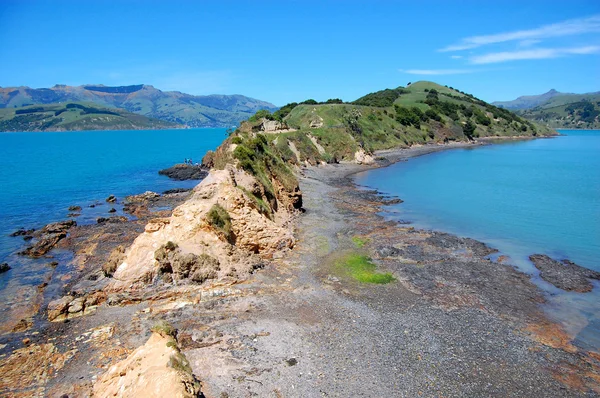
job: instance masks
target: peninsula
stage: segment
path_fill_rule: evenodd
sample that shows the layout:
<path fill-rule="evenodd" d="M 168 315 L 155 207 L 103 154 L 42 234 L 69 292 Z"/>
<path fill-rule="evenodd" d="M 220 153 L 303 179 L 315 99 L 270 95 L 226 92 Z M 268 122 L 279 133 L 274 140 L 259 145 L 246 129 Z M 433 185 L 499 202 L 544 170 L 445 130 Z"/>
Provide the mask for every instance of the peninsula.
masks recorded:
<path fill-rule="evenodd" d="M 216 151 L 207 153 L 202 163 L 210 172 L 192 191 L 160 194 L 150 192 L 127 198 L 109 198 L 125 204 L 125 211 L 136 216 L 132 221 L 114 218 L 89 226 L 70 225 L 53 244 L 74 253 L 74 263 L 57 268 L 29 303 L 18 302 L 5 320 L 0 352 L 0 392 L 6 396 L 141 396 L 226 397 L 251 396 L 520 396 L 583 396 L 600 392 L 599 356 L 574 345 L 570 336 L 539 309 L 545 297 L 535 284 L 503 259 L 489 259 L 496 250 L 474 240 L 386 221 L 378 215 L 383 205 L 401 200 L 356 188 L 350 177 L 353 173 L 441 150 L 482 145 L 481 138 L 529 138 L 554 136 L 557 132 L 457 90 L 424 81 L 401 87 L 374 92 L 348 104 L 336 98 L 322 103 L 311 100 L 289 104 L 274 112 L 259 110 L 226 138 Z"/>

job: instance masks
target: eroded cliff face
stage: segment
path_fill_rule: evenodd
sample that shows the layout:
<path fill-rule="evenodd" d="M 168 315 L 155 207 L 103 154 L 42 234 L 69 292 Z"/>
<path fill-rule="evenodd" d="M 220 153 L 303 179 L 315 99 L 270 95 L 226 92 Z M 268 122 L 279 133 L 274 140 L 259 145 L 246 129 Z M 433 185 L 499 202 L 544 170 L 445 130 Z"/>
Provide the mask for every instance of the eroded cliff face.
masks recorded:
<path fill-rule="evenodd" d="M 230 165 L 222 170 L 213 170 L 194 190 L 192 197 L 174 210 L 171 217 L 153 219 L 146 225 L 145 230 L 123 254 L 123 259 L 114 271 L 113 279 L 106 289 L 108 292 L 144 288 L 150 284 L 165 283 L 181 284 L 188 283 L 201 283 L 207 280 L 222 280 L 243 278 L 262 265 L 262 261 L 293 247 L 294 239 L 290 222 L 301 199 L 300 191 L 289 192 L 279 186 L 273 207 L 277 210 L 266 211 L 261 205 L 261 186 L 254 177 Z M 227 229 L 210 215 L 216 207 L 224 209 Z"/>

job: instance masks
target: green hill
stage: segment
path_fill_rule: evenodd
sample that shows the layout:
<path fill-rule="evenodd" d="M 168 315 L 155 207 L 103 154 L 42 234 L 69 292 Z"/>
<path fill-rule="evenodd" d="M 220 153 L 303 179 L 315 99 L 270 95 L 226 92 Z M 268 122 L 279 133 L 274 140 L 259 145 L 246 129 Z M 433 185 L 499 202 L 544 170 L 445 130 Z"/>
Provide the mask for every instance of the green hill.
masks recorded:
<path fill-rule="evenodd" d="M 596 129 L 600 128 L 600 92 L 595 92 L 583 94 L 561 93 L 555 90 L 551 90 L 543 95 L 525 96 L 520 97 L 513 101 L 495 102 L 492 104 L 515 111 L 518 115 L 546 126 L 553 128 Z"/>
<path fill-rule="evenodd" d="M 240 126 L 230 139 L 232 144 L 242 144 L 244 149 L 255 134 L 264 132 L 274 151 L 286 162 L 307 162 L 312 164 L 350 160 L 355 160 L 357 153 L 371 153 L 378 150 L 433 143 L 446 143 L 452 141 L 466 141 L 481 137 L 548 136 L 557 134 L 554 130 L 531 122 L 505 109 L 498 108 L 465 93 L 430 82 L 418 82 L 409 86 L 383 90 L 366 95 L 351 103 L 336 103 L 340 100 L 331 100 L 326 103 L 317 103 L 313 100 L 289 104 L 272 114 L 267 111 L 261 111 Z M 252 150 L 236 149 L 232 155 L 225 152 L 207 155 L 210 163 L 225 164 L 227 158 L 233 156 L 251 164 Z"/>
<path fill-rule="evenodd" d="M 129 112 L 141 115 L 191 127 L 231 127 L 246 119 L 260 109 L 277 110 L 276 106 L 267 102 L 239 95 L 218 95 L 196 96 L 174 91 L 170 92 L 162 91 L 151 85 L 139 85 L 111 87 L 100 85 L 88 85 L 78 86 L 56 85 L 51 88 L 34 89 L 27 87 L 16 87 L 0 88 L 0 108 L 14 108 L 31 105 L 71 102 L 86 102 L 95 104 L 103 107 L 124 109 Z"/>
<path fill-rule="evenodd" d="M 92 103 L 69 102 L 58 104 L 36 105 L 6 109 L 0 109 L 0 131 L 62 131 L 85 130 L 120 130 L 177 128 L 177 124 L 130 113 L 120 109 L 101 107 Z"/>
<path fill-rule="evenodd" d="M 532 109 L 524 110 L 518 112 L 520 116 L 552 128 L 591 129 L 600 129 L 600 94 L 595 96 L 589 96 L 584 99 L 569 98 L 569 101 L 577 101 L 560 104 L 561 101 L 555 101 Z"/>

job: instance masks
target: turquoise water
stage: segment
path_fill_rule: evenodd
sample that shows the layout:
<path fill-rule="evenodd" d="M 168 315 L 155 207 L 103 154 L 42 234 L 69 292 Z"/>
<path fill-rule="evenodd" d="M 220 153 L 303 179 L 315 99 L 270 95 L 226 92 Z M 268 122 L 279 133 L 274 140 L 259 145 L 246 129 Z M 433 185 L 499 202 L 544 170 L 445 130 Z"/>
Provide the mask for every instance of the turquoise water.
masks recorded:
<path fill-rule="evenodd" d="M 199 181 L 178 182 L 158 175 L 157 171 L 189 158 L 198 163 L 207 150 L 216 148 L 226 136 L 225 129 L 181 129 L 174 130 L 95 131 L 77 132 L 9 133 L 0 133 L 0 262 L 8 261 L 12 266 L 20 259 L 13 253 L 23 247 L 23 240 L 6 236 L 18 228 L 38 228 L 50 222 L 66 219 L 68 206 L 79 205 L 85 208 L 81 217 L 76 220 L 80 223 L 94 222 L 96 216 L 106 216 L 109 206 L 105 204 L 92 210 L 86 206 L 97 201 L 103 203 L 106 197 L 113 194 L 120 198 L 150 190 L 160 192 L 173 188 L 186 188 L 195 186 Z M 0 275 L 0 287 L 11 276 Z M 15 273 L 12 269 L 9 274 Z"/>
<path fill-rule="evenodd" d="M 488 242 L 517 259 L 522 259 L 533 253 L 544 253 L 556 258 L 568 258 L 583 266 L 600 270 L 600 155 L 600 131 L 563 131 L 564 137 L 505 143 L 469 149 L 459 149 L 431 154 L 360 174 L 356 178 L 357 183 L 400 197 L 406 202 L 388 208 L 390 217 L 411 221 L 418 227 L 442 230 Z"/>
<path fill-rule="evenodd" d="M 456 149 L 431 154 L 356 175 L 356 183 L 403 199 L 404 203 L 386 207 L 384 214 L 387 218 L 412 222 L 415 227 L 440 230 L 480 240 L 500 250 L 502 254 L 510 256 L 511 263 L 531 275 L 535 283 L 547 292 L 547 303 L 544 308 L 551 318 L 562 323 L 580 346 L 598 351 L 600 347 L 600 283 L 595 282 L 594 292 L 583 294 L 563 292 L 540 279 L 538 272 L 528 259 L 530 254 L 543 253 L 557 259 L 567 258 L 582 266 L 600 271 L 600 131 L 560 131 L 564 136 L 554 138 L 504 143 L 468 149 Z"/>

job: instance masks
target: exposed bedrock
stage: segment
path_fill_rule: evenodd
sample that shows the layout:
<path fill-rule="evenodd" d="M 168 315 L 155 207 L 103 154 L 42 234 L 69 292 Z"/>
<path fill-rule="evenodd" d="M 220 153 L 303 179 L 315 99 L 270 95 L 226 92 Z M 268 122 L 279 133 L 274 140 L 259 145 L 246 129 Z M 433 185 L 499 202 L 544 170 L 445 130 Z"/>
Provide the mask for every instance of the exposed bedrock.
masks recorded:
<path fill-rule="evenodd" d="M 583 293 L 590 292 L 593 287 L 591 280 L 600 280 L 600 273 L 580 266 L 568 260 L 557 261 L 546 255 L 535 254 L 528 257 L 540 271 L 540 278 L 563 290 Z"/>
<path fill-rule="evenodd" d="M 158 172 L 160 175 L 164 175 L 172 179 L 180 181 L 187 180 L 199 180 L 205 178 L 208 174 L 208 170 L 200 165 L 181 164 L 177 164 L 169 168 L 161 170 Z"/>

